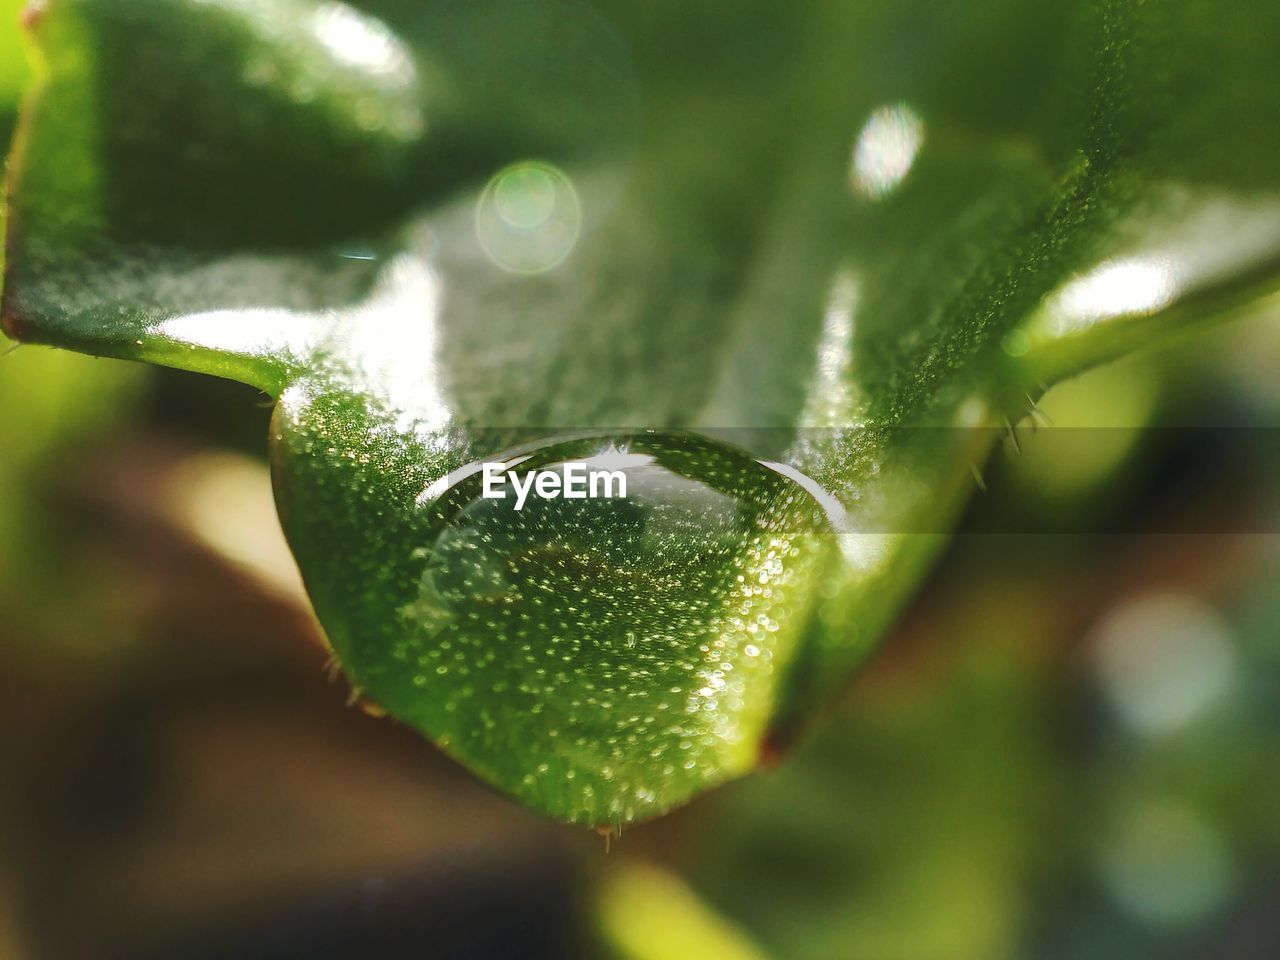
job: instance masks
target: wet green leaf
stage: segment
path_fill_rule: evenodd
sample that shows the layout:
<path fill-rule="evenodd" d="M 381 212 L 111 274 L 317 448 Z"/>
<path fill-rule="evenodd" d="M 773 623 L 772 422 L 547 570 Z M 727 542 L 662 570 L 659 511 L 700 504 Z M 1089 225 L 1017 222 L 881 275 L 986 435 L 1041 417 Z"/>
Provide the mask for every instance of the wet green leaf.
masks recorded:
<path fill-rule="evenodd" d="M 1271 85 L 1280 9 L 1262 0 L 1238 4 L 1107 2 L 819 3 L 521 0 L 344 3 L 289 0 L 52 0 L 29 18 L 45 63 L 16 154 L 3 323 L 15 337 L 243 379 L 279 398 L 271 442 L 280 515 L 338 659 L 362 691 L 497 785 L 558 818 L 612 826 L 657 814 L 770 759 L 873 647 L 953 522 L 999 429 L 1056 379 L 1271 292 L 1280 259 L 1280 90 Z M 499 461 L 523 470 L 580 461 L 627 475 L 626 499 L 484 499 L 480 464 Z"/>

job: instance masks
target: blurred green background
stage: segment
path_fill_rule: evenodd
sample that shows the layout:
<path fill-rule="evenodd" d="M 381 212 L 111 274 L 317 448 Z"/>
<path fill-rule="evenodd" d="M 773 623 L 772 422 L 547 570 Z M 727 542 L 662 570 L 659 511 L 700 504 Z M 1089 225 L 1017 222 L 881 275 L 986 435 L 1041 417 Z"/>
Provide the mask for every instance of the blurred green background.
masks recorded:
<path fill-rule="evenodd" d="M 624 960 L 775 958 L 906 960 L 1272 958 L 1280 950 L 1280 540 L 1276 499 L 1280 447 L 1264 440 L 1280 423 L 1280 308 L 1098 371 L 1055 390 L 987 469 L 986 491 L 901 626 L 831 715 L 777 768 L 611 841 L 549 823 L 483 788 L 417 736 L 354 705 L 328 660 L 276 524 L 262 450 L 269 412 L 255 391 L 210 379 L 24 347 L 0 359 L 0 912 L 0 957 L 614 957 Z M 25 71 L 16 31 L 0 29 L 0 139 L 8 140 Z M 0 0 L 0 17 L 12 22 L 18 4 Z"/>

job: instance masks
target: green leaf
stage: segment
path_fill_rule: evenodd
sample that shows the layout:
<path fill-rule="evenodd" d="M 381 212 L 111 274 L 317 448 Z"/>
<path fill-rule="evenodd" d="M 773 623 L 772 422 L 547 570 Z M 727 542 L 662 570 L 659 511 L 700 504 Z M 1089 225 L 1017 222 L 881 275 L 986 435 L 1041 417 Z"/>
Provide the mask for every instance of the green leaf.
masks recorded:
<path fill-rule="evenodd" d="M 341 3 L 286 0 L 50 0 L 33 28 L 46 64 L 16 152 L 3 324 L 17 338 L 239 378 L 279 397 L 271 442 L 280 515 L 337 658 L 364 693 L 522 801 L 568 821 L 612 826 L 657 814 L 770 759 L 872 648 L 943 541 L 1003 423 L 1018 419 L 1049 382 L 1273 290 L 1280 260 L 1280 89 L 1269 83 L 1280 16 L 1273 2 L 1242 0 L 1227 18 L 1209 1 L 1028 4 L 1004 0 L 819 3 L 521 0 Z M 574 460 L 625 469 L 626 500 L 484 500 L 478 465 L 499 460 L 527 470 Z"/>

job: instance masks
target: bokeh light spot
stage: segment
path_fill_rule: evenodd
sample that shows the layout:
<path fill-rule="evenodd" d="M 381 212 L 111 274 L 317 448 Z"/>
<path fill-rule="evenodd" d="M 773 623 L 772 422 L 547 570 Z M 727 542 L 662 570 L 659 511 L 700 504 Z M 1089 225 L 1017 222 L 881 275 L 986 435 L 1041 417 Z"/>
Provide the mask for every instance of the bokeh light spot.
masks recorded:
<path fill-rule="evenodd" d="M 1047 303 L 1051 326 L 1055 333 L 1062 334 L 1086 329 L 1101 320 L 1114 317 L 1151 314 L 1169 305 L 1178 293 L 1177 279 L 1170 264 L 1165 258 L 1113 259 L 1093 271 L 1071 281 Z"/>
<path fill-rule="evenodd" d="M 498 266 L 513 273 L 536 274 L 554 268 L 568 256 L 576 244 L 582 228 L 582 211 L 576 190 L 567 174 L 552 165 L 536 161 L 525 161 L 505 168 L 492 178 L 481 197 L 476 212 L 477 237 L 486 254 Z"/>
<path fill-rule="evenodd" d="M 1130 602 L 1109 614 L 1098 627 L 1094 635 L 1097 669 L 1107 698 L 1122 721 L 1137 732 L 1150 735 L 1172 733 L 1197 718 L 1224 697 L 1235 683 L 1237 669 L 1236 656 L 1228 628 L 1210 608 L 1194 597 L 1172 594 L 1147 596 Z"/>
<path fill-rule="evenodd" d="M 870 116 L 859 133 L 854 147 L 851 178 L 852 185 L 857 192 L 871 199 L 880 199 L 894 191 L 908 175 L 924 142 L 924 124 L 918 114 L 905 104 L 878 107 Z"/>
<path fill-rule="evenodd" d="M 1184 804 L 1170 800 L 1143 802 L 1127 812 L 1107 835 L 1100 862 L 1103 881 L 1113 899 L 1129 913 L 1152 925 L 1178 927 L 1204 921 L 1229 900 L 1235 886 L 1235 865 L 1217 826 Z"/>

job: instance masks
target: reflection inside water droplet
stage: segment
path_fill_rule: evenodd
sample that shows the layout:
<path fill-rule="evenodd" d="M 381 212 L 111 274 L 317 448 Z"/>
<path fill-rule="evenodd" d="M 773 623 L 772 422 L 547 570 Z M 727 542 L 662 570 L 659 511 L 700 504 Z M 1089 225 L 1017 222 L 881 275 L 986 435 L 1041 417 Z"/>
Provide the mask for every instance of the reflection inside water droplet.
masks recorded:
<path fill-rule="evenodd" d="M 625 483 L 587 484 L 599 495 L 574 499 L 538 496 L 532 486 L 522 506 L 511 486 L 502 487 L 502 497 L 484 497 L 481 465 L 468 465 L 428 487 L 418 502 L 442 527 L 427 575 L 433 585 L 448 584 L 447 594 L 474 598 L 502 592 L 519 565 L 541 555 L 556 557 L 546 572 L 557 577 L 573 565 L 586 562 L 596 572 L 625 572 L 658 585 L 687 590 L 691 578 L 729 558 L 746 542 L 770 534 L 785 538 L 828 530 L 825 513 L 808 491 L 770 468 L 733 449 L 707 440 L 647 434 L 609 438 L 591 437 L 514 450 L 496 460 L 504 471 L 562 474 L 566 463 L 582 464 L 588 472 L 622 473 Z M 751 583 L 769 586 L 777 563 L 753 572 Z M 576 582 L 562 585 L 576 592 Z"/>

